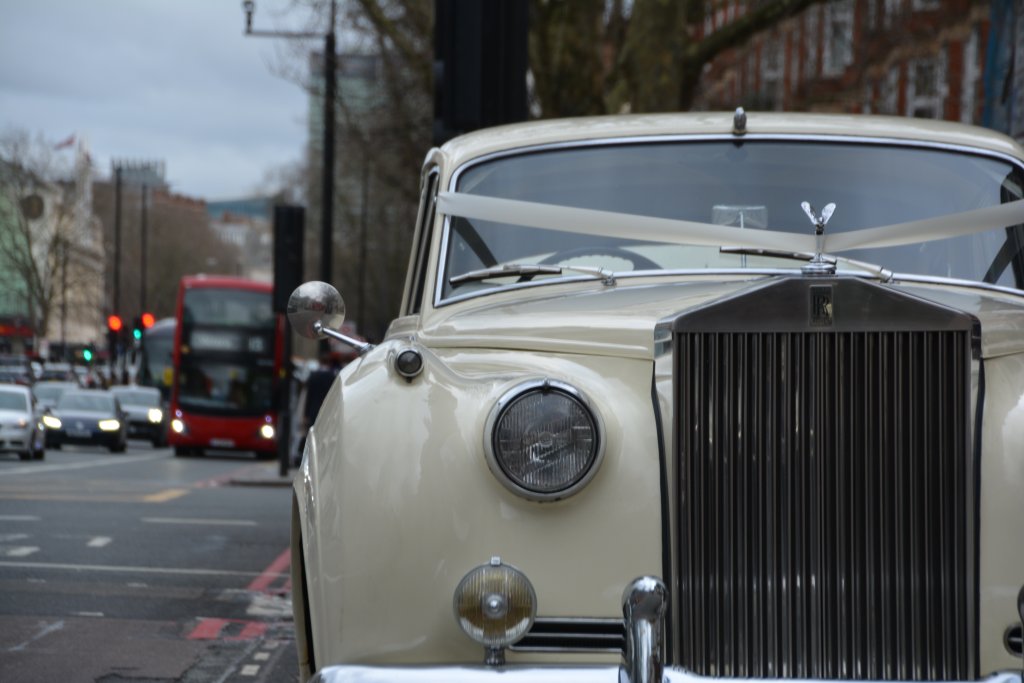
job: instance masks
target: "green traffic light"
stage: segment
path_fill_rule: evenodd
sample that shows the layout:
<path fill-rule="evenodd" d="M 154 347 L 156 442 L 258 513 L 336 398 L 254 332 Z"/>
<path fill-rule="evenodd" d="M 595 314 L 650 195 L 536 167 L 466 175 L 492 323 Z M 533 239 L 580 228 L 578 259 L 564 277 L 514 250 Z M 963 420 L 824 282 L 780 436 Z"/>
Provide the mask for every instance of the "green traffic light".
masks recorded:
<path fill-rule="evenodd" d="M 83 358 L 86 363 L 91 362 L 93 358 L 93 352 L 89 349 L 85 349 L 83 352 Z"/>
<path fill-rule="evenodd" d="M 142 333 L 141 329 L 137 328 L 134 328 L 132 332 L 133 336 L 133 337 L 136 341 L 140 341 L 142 337 Z"/>

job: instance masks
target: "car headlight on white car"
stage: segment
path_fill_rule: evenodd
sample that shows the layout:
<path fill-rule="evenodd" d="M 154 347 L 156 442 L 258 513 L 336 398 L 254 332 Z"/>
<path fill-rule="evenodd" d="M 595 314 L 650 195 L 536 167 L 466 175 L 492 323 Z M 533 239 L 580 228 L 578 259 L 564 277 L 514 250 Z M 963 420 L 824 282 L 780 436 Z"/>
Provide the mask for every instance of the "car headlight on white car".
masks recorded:
<path fill-rule="evenodd" d="M 552 380 L 537 380 L 517 386 L 503 396 L 491 411 L 485 429 L 485 450 L 489 466 L 498 479 L 513 492 L 533 500 L 556 500 L 576 493 L 589 482 L 596 472 L 603 455 L 604 445 L 600 418 L 582 393 L 570 385 Z"/>
<path fill-rule="evenodd" d="M 147 417 L 150 423 L 156 424 L 161 422 L 163 418 L 163 413 L 161 409 L 157 408 L 150 408 L 147 413 Z"/>

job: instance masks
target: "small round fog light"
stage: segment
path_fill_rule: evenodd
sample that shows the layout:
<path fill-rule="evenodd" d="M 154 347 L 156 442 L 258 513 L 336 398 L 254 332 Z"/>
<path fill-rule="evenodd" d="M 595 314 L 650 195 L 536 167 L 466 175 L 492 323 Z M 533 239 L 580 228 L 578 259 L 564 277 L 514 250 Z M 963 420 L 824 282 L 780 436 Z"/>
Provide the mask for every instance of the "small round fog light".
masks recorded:
<path fill-rule="evenodd" d="M 503 648 L 513 644 L 523 637 L 533 624 L 536 614 L 536 596 L 533 586 L 523 573 L 517 569 L 501 562 L 500 558 L 493 558 L 489 564 L 479 566 L 470 571 L 460 582 L 455 592 L 453 601 L 455 616 L 462 630 L 472 639 L 488 648 Z"/>
<path fill-rule="evenodd" d="M 265 424 L 260 427 L 260 435 L 265 439 L 274 439 L 275 430 L 273 426 L 269 424 Z"/>

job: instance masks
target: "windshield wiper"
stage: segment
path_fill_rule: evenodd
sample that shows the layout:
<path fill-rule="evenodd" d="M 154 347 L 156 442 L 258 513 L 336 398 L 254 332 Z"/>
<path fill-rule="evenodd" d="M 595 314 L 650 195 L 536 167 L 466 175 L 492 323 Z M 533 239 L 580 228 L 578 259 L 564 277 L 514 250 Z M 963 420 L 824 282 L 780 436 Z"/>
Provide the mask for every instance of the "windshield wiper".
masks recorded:
<path fill-rule="evenodd" d="M 881 266 L 843 257 L 825 254 L 817 255 L 807 252 L 797 252 L 766 248 L 732 247 L 721 247 L 719 253 L 749 255 L 756 255 L 807 261 L 812 261 L 817 257 L 820 261 L 834 265 L 838 262 L 873 273 L 884 282 L 890 282 L 894 276 L 893 272 Z"/>
<path fill-rule="evenodd" d="M 495 278 L 511 276 L 520 276 L 520 281 L 529 281 L 538 275 L 559 275 L 566 271 L 577 272 L 601 279 L 604 285 L 615 285 L 614 272 L 599 267 L 577 266 L 565 266 L 541 264 L 524 264 L 510 263 L 467 272 L 448 279 L 449 284 L 454 287 L 468 282 L 481 281 Z"/>

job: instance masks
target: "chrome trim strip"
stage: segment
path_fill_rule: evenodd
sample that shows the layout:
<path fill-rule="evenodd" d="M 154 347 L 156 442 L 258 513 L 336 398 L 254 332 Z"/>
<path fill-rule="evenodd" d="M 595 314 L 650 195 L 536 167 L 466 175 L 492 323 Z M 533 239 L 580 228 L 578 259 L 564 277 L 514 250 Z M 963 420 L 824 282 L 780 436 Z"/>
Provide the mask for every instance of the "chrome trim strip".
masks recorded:
<path fill-rule="evenodd" d="M 730 132 L 709 134 L 675 134 L 603 138 L 599 137 L 513 148 L 481 156 L 470 161 L 453 171 L 449 181 L 448 191 L 455 193 L 459 179 L 463 173 L 478 165 L 501 158 L 545 151 L 588 147 L 636 144 L 640 143 L 649 144 L 686 141 L 706 142 L 725 141 L 735 143 L 736 139 Z M 866 136 L 748 133 L 743 136 L 743 140 L 766 141 L 829 142 L 841 144 L 866 144 L 896 146 L 949 151 L 997 159 L 1013 164 L 1024 171 L 1024 161 L 998 151 L 964 145 L 909 139 Z M 443 280 L 442 275 L 445 271 L 450 230 L 451 216 L 444 216 L 441 245 L 435 275 L 433 307 L 438 308 L 463 300 L 529 286 L 552 284 L 549 282 L 525 283 L 442 299 Z M 962 281 L 986 289 L 997 286 L 971 281 Z M 1024 295 L 1021 291 L 1010 288 L 1001 288 L 1009 293 Z M 698 271 L 707 274 L 729 271 Z M 574 281 L 580 278 L 563 279 L 558 282 Z M 625 274 L 616 273 L 616 277 L 628 277 Z M 923 275 L 914 277 L 928 278 L 933 276 Z M 682 271 L 664 271 L 678 274 Z M 897 275 L 897 279 L 908 279 Z"/>
<path fill-rule="evenodd" d="M 512 664 L 499 667 L 446 665 L 428 666 L 396 666 L 384 667 L 345 665 L 327 667 L 318 672 L 308 683 L 477 683 L 481 682 L 510 683 L 620 683 L 620 667 L 606 665 L 573 665 L 549 666 Z M 702 677 L 671 666 L 665 669 L 661 680 L 665 683 L 825 683 L 798 679 L 735 679 Z M 945 683 L 1024 683 L 1021 672 L 998 672 L 976 681 L 951 681 Z M 847 680 L 842 683 L 888 683 L 892 682 Z"/>

